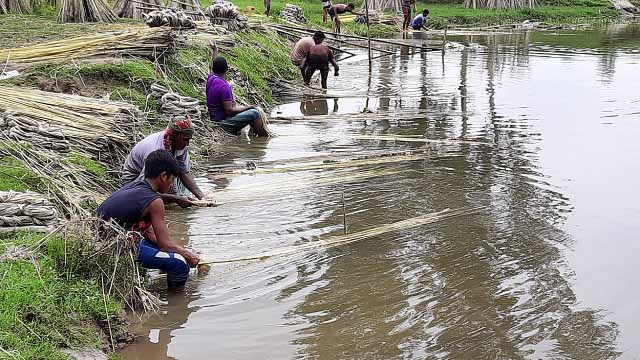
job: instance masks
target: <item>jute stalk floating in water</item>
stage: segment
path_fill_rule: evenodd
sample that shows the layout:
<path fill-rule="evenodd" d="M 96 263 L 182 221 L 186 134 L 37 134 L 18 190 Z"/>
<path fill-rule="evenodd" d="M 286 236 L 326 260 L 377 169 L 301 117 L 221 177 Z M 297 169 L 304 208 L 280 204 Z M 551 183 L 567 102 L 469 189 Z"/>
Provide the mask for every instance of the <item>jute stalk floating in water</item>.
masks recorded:
<path fill-rule="evenodd" d="M 202 206 L 219 206 L 242 202 L 254 201 L 264 199 L 270 197 L 286 198 L 297 197 L 303 197 L 309 194 L 303 190 L 310 188 L 316 189 L 326 186 L 364 180 L 372 178 L 396 175 L 401 173 L 406 174 L 408 171 L 370 170 L 356 173 L 356 174 L 331 173 L 330 175 L 323 176 L 316 174 L 307 177 L 303 176 L 296 176 L 294 180 L 284 182 L 281 180 L 268 181 L 260 182 L 261 186 L 257 187 L 253 184 L 212 192 L 206 196 Z"/>
<path fill-rule="evenodd" d="M 380 164 L 398 162 L 424 160 L 426 156 L 424 155 L 403 155 L 399 156 L 392 156 L 388 157 L 364 159 L 350 160 L 335 162 L 304 165 L 297 165 L 273 168 L 258 168 L 254 170 L 240 170 L 236 173 L 263 173 L 267 174 L 272 173 L 281 173 L 316 170 L 327 169 L 334 169 L 367 165 Z"/>
<path fill-rule="evenodd" d="M 63 23 L 75 23 L 98 22 L 115 22 L 118 18 L 104 0 L 61 0 L 59 7 L 58 22 Z"/>
<path fill-rule="evenodd" d="M 259 108 L 257 108 L 257 109 L 260 114 L 261 119 L 263 124 L 263 127 L 267 135 L 267 137 L 272 137 L 275 135 L 271 130 L 269 127 L 269 121 L 267 116 L 263 109 Z M 252 136 L 259 136 L 253 131 L 253 127 L 251 127 L 249 131 L 249 135 Z"/>
<path fill-rule="evenodd" d="M 473 214 L 486 209 L 486 206 L 477 206 L 454 209 L 446 209 L 439 212 L 423 215 L 365 230 L 352 233 L 345 235 L 331 236 L 312 241 L 299 245 L 287 247 L 271 251 L 256 255 L 238 258 L 214 260 L 207 260 L 201 261 L 199 268 L 208 266 L 207 265 L 258 260 L 262 260 L 273 257 L 280 256 L 294 255 L 299 257 L 311 251 L 317 251 L 353 243 L 369 239 L 395 231 L 400 231 L 414 228 L 420 226 L 437 223 L 458 217 Z"/>
<path fill-rule="evenodd" d="M 139 28 L 141 29 L 102 33 L 38 44 L 26 47 L 7 49 L 0 49 L 0 59 L 6 63 L 6 70 L 20 69 L 42 63 L 60 63 L 78 60 L 94 60 L 98 61 L 119 59 L 124 56 L 143 57 L 153 60 L 161 57 L 165 54 L 174 52 L 176 47 L 186 42 L 183 36 L 167 28 Z"/>

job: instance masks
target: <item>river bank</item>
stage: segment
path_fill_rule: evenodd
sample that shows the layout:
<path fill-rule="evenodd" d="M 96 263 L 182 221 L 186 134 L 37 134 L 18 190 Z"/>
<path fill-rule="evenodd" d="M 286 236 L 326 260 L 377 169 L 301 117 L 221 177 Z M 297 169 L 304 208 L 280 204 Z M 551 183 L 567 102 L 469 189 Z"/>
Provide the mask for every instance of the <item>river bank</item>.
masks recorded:
<path fill-rule="evenodd" d="M 123 260 L 118 263 L 117 258 L 128 253 L 126 249 L 109 253 L 115 268 L 84 259 L 72 244 L 75 238 L 83 249 L 95 242 L 89 234 L 75 235 L 65 232 L 63 236 L 46 237 L 42 234 L 25 232 L 1 232 L 0 237 L 0 319 L 0 358 L 33 359 L 66 359 L 70 350 L 99 349 L 116 357 L 112 350 L 132 340 L 125 317 L 125 309 L 133 310 L 128 293 L 121 293 L 119 287 L 110 285 L 114 278 L 105 274 L 115 274 L 123 280 L 128 278 L 130 270 L 123 270 Z M 139 126 L 132 135 L 139 137 L 166 127 L 167 118 L 162 113 L 158 102 L 148 97 L 152 84 L 161 84 L 181 94 L 204 101 L 204 88 L 211 54 L 206 38 L 201 42 L 194 42 L 181 46 L 175 54 L 165 57 L 161 63 L 142 58 L 103 63 L 93 61 L 42 63 L 19 70 L 19 76 L 0 81 L 0 87 L 33 88 L 56 94 L 75 94 L 87 98 L 99 98 L 136 106 Z M 267 78 L 293 79 L 298 73 L 288 60 L 289 45 L 286 39 L 267 32 L 249 32 L 228 35 L 234 46 L 219 45 L 222 54 L 228 58 L 233 70 L 236 100 L 268 107 L 274 102 Z M 73 217 L 78 213 L 91 214 L 99 202 L 118 187 L 117 173 L 120 164 L 73 151 L 56 154 L 56 162 L 74 169 L 77 173 L 67 177 L 71 192 L 83 186 L 74 179 L 86 179 L 95 185 L 94 197 L 78 205 L 77 210 L 69 210 L 64 204 L 73 200 L 58 202 L 61 214 Z M 54 16 L 8 15 L 0 17 L 4 21 L 7 41 L 3 45 L 14 47 L 77 37 L 88 30 L 85 26 L 55 24 Z M 16 144 L 3 137 L 0 148 L 0 191 L 34 191 L 49 195 L 57 191 L 57 178 L 44 176 L 17 154 Z M 210 154 L 210 145 L 221 138 L 213 131 L 200 131 L 193 144 L 195 162 Z M 141 24 L 125 22 L 111 25 L 101 24 L 87 27 L 92 32 L 128 30 Z M 3 129 L 8 123 L 2 112 Z M 88 267 L 101 272 L 85 271 Z"/>

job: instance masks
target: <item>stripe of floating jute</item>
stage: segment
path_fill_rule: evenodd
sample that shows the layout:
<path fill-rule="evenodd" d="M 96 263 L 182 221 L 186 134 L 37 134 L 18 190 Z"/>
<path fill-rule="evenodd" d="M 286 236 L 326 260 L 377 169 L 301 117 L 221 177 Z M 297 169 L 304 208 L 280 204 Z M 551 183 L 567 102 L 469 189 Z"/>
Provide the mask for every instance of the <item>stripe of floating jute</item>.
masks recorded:
<path fill-rule="evenodd" d="M 209 265 L 218 264 L 259 260 L 264 260 L 273 257 L 291 255 L 302 256 L 306 253 L 349 244 L 369 239 L 395 231 L 407 230 L 420 226 L 437 223 L 459 217 L 473 214 L 485 210 L 487 206 L 476 206 L 474 207 L 466 207 L 454 209 L 447 209 L 434 213 L 419 216 L 369 229 L 345 235 L 331 236 L 315 241 L 311 241 L 300 245 L 292 246 L 279 249 L 245 257 L 228 259 L 210 260 L 203 260 L 199 265 L 199 269 L 204 268 Z"/>

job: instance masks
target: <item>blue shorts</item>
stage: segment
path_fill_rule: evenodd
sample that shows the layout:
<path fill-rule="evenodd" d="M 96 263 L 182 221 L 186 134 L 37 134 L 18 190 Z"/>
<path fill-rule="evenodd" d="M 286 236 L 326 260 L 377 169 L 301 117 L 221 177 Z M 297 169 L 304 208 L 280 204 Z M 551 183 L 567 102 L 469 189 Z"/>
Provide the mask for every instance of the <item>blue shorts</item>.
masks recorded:
<path fill-rule="evenodd" d="M 218 123 L 221 128 L 227 132 L 236 135 L 238 135 L 243 128 L 254 123 L 254 121 L 261 117 L 260 112 L 255 109 L 249 109 L 235 115 L 227 118 L 219 122 Z"/>
<path fill-rule="evenodd" d="M 146 268 L 164 270 L 167 274 L 167 285 L 169 289 L 183 287 L 187 281 L 190 270 L 190 268 L 186 261 L 180 254 L 169 252 L 160 251 L 154 243 L 144 238 L 140 243 L 138 249 L 139 249 L 138 260 L 141 265 Z"/>

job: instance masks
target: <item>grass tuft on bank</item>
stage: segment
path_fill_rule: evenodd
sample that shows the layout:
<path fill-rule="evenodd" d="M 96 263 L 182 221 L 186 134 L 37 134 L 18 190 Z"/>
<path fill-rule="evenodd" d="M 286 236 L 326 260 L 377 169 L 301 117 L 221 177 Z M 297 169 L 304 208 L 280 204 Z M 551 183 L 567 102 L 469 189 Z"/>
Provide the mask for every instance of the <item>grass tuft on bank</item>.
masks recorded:
<path fill-rule="evenodd" d="M 67 245 L 63 239 L 52 239 L 46 246 L 24 257 L 4 259 L 0 263 L 0 326 L 0 355 L 3 351 L 19 359 L 65 359 L 69 358 L 59 349 L 70 348 L 104 348 L 107 343 L 107 336 L 99 324 L 104 324 L 109 317 L 111 321 L 122 314 L 122 304 L 111 297 L 103 295 L 100 285 L 95 280 L 60 272 L 60 265 L 68 261 L 67 252 L 61 250 Z M 43 235 L 29 233 L 20 233 L 10 236 L 4 235 L 0 237 L 0 254 L 15 253 L 15 248 L 28 249 L 41 240 Z"/>

